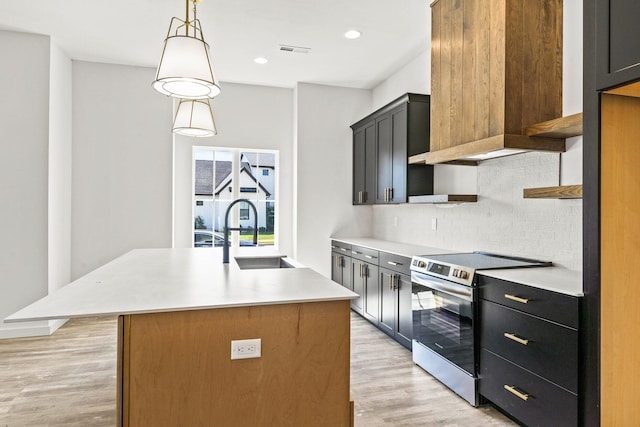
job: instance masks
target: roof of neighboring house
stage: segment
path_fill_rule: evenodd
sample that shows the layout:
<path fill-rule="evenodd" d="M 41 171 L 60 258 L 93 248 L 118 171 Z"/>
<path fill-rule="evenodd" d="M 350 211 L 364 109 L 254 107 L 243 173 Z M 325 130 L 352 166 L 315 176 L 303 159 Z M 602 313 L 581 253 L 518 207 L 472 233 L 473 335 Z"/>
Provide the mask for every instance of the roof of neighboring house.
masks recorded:
<path fill-rule="evenodd" d="M 215 181 L 213 179 L 213 161 L 209 160 L 196 160 L 195 179 L 195 195 L 213 195 L 213 189 L 218 187 L 232 172 L 232 162 L 228 161 L 216 161 L 216 165 L 215 172 L 216 172 Z"/>
<path fill-rule="evenodd" d="M 232 162 L 228 161 L 216 161 L 215 174 L 215 186 L 213 178 L 214 168 L 213 161 L 209 160 L 196 160 L 195 181 L 195 195 L 208 195 L 210 196 L 214 194 L 214 189 L 217 189 L 216 196 L 220 191 L 220 187 L 227 187 L 231 182 Z M 247 167 L 247 163 L 243 162 L 243 166 L 240 173 L 245 172 L 253 181 L 257 183 L 261 190 L 269 197 L 272 193 L 264 187 L 255 177 L 252 173 L 251 166 Z"/>
<path fill-rule="evenodd" d="M 262 167 L 275 168 L 275 153 L 269 153 L 243 152 L 242 154 L 244 158 L 251 166 L 258 167 Z"/>

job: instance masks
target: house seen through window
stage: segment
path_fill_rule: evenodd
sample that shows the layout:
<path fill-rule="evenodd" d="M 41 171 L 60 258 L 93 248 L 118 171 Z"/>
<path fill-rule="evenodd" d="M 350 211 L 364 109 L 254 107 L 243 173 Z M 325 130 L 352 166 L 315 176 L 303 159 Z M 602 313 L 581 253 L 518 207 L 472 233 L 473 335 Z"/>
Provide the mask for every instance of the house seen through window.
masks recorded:
<path fill-rule="evenodd" d="M 277 240 L 276 231 L 277 193 L 276 182 L 278 153 L 274 151 L 260 151 L 208 148 L 200 147 L 194 149 L 194 186 L 193 190 L 194 234 L 194 247 L 223 246 L 225 213 L 232 202 L 239 198 L 248 200 L 256 207 L 258 220 L 258 245 L 275 245 Z M 229 218 L 229 227 L 242 227 L 241 232 L 232 232 L 230 239 L 234 245 L 237 239 L 239 246 L 252 245 L 253 238 L 254 214 L 248 202 L 240 202 L 233 206 Z"/>

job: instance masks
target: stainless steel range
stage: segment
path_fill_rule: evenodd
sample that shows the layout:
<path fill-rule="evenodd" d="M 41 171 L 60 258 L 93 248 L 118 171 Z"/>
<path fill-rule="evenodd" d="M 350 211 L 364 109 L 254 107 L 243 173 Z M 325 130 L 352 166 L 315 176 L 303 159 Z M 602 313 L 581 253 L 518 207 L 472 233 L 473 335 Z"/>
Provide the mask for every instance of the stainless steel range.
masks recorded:
<path fill-rule="evenodd" d="M 474 406 L 478 406 L 477 381 L 477 303 L 478 295 L 476 274 L 477 270 L 551 266 L 550 262 L 511 257 L 481 252 L 414 256 L 411 264 L 413 327 L 413 361 L 450 388 Z"/>

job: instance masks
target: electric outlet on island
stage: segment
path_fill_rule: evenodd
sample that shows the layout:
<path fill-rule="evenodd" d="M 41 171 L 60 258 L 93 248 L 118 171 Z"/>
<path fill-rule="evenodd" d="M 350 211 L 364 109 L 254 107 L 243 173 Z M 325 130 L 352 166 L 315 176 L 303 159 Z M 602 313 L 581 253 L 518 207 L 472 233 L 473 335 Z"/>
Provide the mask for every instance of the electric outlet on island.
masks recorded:
<path fill-rule="evenodd" d="M 244 340 L 231 340 L 231 360 L 240 359 L 257 358 L 261 358 L 261 339 L 248 339 Z"/>

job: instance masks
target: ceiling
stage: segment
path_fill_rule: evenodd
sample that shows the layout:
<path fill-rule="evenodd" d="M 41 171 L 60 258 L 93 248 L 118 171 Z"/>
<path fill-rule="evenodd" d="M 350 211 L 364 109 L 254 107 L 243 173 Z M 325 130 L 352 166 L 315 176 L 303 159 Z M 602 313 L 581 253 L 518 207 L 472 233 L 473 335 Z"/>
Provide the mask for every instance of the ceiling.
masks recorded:
<path fill-rule="evenodd" d="M 293 88 L 297 82 L 302 82 L 359 88 L 375 87 L 407 63 L 429 48 L 430 14 L 428 0 L 326 0 L 322 2 L 307 0 L 203 0 L 197 7 L 205 38 L 210 45 L 214 71 L 219 81 Z M 185 17 L 185 0 L 102 0 L 33 0 L 21 2 L 0 1 L 0 29 L 49 35 L 71 58 L 76 60 L 156 67 L 172 16 Z M 311 48 L 308 53 L 293 53 L 280 51 L 280 44 Z M 349 40 L 344 37 L 345 31 L 356 28 L 363 33 L 359 39 Z M 253 59 L 261 55 L 270 61 L 264 65 L 255 64 Z"/>

